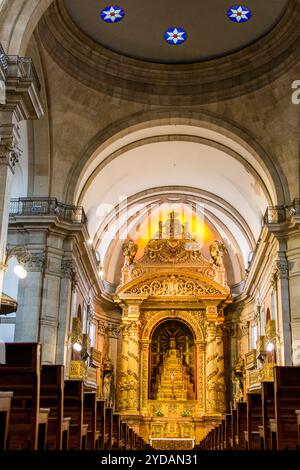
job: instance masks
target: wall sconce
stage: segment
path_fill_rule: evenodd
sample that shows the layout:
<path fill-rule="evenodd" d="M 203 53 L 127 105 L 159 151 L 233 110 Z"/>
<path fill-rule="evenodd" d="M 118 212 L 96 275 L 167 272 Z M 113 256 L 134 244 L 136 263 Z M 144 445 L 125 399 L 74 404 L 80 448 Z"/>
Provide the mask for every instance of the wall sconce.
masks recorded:
<path fill-rule="evenodd" d="M 77 352 L 81 352 L 82 350 L 83 337 L 82 332 L 82 326 L 81 321 L 77 318 L 73 318 L 71 340 L 73 350 Z"/>
<path fill-rule="evenodd" d="M 274 346 L 275 347 L 273 342 L 269 341 L 266 346 L 266 347 L 267 352 L 272 352 L 274 350 Z"/>
<path fill-rule="evenodd" d="M 8 267 L 9 259 L 15 257 L 19 263 L 14 267 L 14 272 L 18 278 L 22 279 L 26 278 L 27 274 L 27 270 L 25 268 L 26 263 L 30 263 L 32 259 L 31 253 L 23 246 L 15 246 L 7 250 L 7 251 L 4 263 L 0 263 L 0 269 L 6 273 Z"/>

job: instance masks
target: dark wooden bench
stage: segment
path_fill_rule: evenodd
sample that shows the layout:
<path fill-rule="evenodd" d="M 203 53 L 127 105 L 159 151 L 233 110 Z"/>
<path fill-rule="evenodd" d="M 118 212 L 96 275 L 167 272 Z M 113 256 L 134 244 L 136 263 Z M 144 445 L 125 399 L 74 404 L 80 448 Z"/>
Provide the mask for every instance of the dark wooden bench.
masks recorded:
<path fill-rule="evenodd" d="M 295 410 L 295 413 L 297 417 L 297 423 L 298 439 L 298 445 L 300 450 L 300 410 Z"/>
<path fill-rule="evenodd" d="M 296 449 L 298 446 L 297 418 L 295 410 L 300 408 L 300 367 L 276 367 L 274 369 L 274 390 L 275 412 L 275 419 L 270 419 L 272 449 L 282 450 L 287 449 Z"/>
<path fill-rule="evenodd" d="M 233 450 L 237 448 L 237 410 L 236 408 L 232 408 L 231 413 L 231 439 L 230 437 L 231 445 L 231 449 L 233 449 Z"/>
<path fill-rule="evenodd" d="M 122 420 L 120 415 L 115 413 L 113 415 L 113 449 L 116 450 L 121 450 L 122 446 Z"/>
<path fill-rule="evenodd" d="M 105 417 L 105 450 L 111 450 L 113 445 L 113 412 L 112 408 L 106 408 Z"/>
<path fill-rule="evenodd" d="M 260 450 L 260 441 L 259 428 L 262 424 L 262 404 L 261 393 L 247 393 L 247 428 L 245 434 L 246 448 L 249 450 Z"/>
<path fill-rule="evenodd" d="M 69 430 L 71 418 L 69 417 L 64 417 L 64 365 L 43 365 L 41 373 L 40 404 L 45 408 L 50 408 L 50 411 L 48 425 L 47 449 L 62 450 L 68 450 L 69 446 Z"/>
<path fill-rule="evenodd" d="M 121 426 L 122 428 L 122 450 L 128 450 L 129 448 L 129 428 L 127 423 L 123 421 L 122 422 Z"/>
<path fill-rule="evenodd" d="M 232 415 L 228 413 L 225 416 L 225 430 L 224 445 L 224 449 L 227 450 L 231 449 L 231 431 Z"/>
<path fill-rule="evenodd" d="M 69 448 L 73 450 L 86 450 L 87 440 L 88 425 L 83 422 L 84 393 L 84 386 L 83 381 L 77 380 L 65 380 L 64 397 L 64 411 L 65 415 L 71 418 L 69 430 Z"/>
<path fill-rule="evenodd" d="M 97 430 L 99 430 L 99 450 L 104 450 L 105 448 L 105 439 L 106 435 L 105 430 L 105 412 L 106 414 L 105 400 L 97 400 L 97 417 L 96 415 Z"/>
<path fill-rule="evenodd" d="M 270 420 L 275 418 L 274 388 L 273 382 L 262 382 L 261 387 L 262 411 L 262 425 L 259 425 L 260 449 L 263 450 L 271 450 L 271 439 Z"/>
<path fill-rule="evenodd" d="M 13 392 L 1 392 L 0 390 L 0 450 L 6 450 L 7 446 L 7 440 L 9 425 L 10 409 L 11 405 L 11 401 L 13 394 Z"/>
<path fill-rule="evenodd" d="M 98 450 L 99 446 L 99 437 L 100 433 L 97 429 L 97 401 L 96 392 L 84 392 L 84 424 L 88 425 L 87 442 L 86 450 Z"/>
<path fill-rule="evenodd" d="M 28 449 L 35 450 L 39 449 L 42 450 L 46 448 L 47 437 L 48 419 L 50 409 L 46 408 L 44 409 L 40 408 L 41 345 L 37 343 L 6 343 L 6 364 L 0 364 L 0 388 L 3 392 L 8 391 L 12 391 L 13 395 L 11 402 L 10 416 L 7 443 L 7 448 L 11 450 L 24 450 Z"/>
<path fill-rule="evenodd" d="M 245 450 L 246 448 L 245 431 L 247 431 L 247 403 L 245 402 L 237 402 L 237 449 L 240 450 Z"/>

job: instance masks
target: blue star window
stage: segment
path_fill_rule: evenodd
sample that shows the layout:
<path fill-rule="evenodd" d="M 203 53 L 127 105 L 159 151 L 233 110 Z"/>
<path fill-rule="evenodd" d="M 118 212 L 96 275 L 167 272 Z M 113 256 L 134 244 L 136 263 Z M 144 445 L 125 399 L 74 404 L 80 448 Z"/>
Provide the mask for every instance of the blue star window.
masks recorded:
<path fill-rule="evenodd" d="M 164 37 L 167 43 L 174 45 L 178 45 L 181 44 L 186 41 L 187 37 L 187 32 L 182 29 L 178 27 L 174 27 L 169 29 L 165 32 Z"/>
<path fill-rule="evenodd" d="M 228 14 L 229 19 L 235 22 L 240 23 L 248 21 L 252 16 L 252 14 L 250 10 L 246 7 L 241 5 L 237 5 L 232 7 L 228 10 L 227 16 Z"/>
<path fill-rule="evenodd" d="M 101 13 L 101 17 L 105 22 L 110 23 L 115 23 L 121 21 L 124 17 L 125 15 L 124 10 L 117 6 L 108 6 L 108 7 L 102 10 Z"/>

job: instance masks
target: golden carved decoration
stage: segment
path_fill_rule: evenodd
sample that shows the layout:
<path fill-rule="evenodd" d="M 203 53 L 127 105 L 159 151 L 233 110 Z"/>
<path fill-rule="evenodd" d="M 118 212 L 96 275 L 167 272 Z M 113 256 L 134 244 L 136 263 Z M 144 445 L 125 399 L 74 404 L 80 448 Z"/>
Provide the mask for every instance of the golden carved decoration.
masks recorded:
<path fill-rule="evenodd" d="M 205 281 L 199 282 L 192 278 L 188 278 L 183 275 L 168 275 L 161 278 L 158 278 L 149 283 L 141 283 L 133 287 L 130 292 L 133 294 L 144 294 L 150 296 L 191 296 L 214 295 L 222 295 L 221 291 L 207 283 Z"/>
<path fill-rule="evenodd" d="M 186 239 L 155 239 L 154 240 L 150 240 L 145 248 L 144 254 L 139 263 L 148 265 L 159 264 L 177 264 L 175 265 L 184 264 L 182 265 L 191 264 L 196 266 L 199 268 L 205 268 L 212 278 L 215 275 L 214 270 L 209 262 L 199 250 L 193 250 L 187 249 L 188 244 Z"/>

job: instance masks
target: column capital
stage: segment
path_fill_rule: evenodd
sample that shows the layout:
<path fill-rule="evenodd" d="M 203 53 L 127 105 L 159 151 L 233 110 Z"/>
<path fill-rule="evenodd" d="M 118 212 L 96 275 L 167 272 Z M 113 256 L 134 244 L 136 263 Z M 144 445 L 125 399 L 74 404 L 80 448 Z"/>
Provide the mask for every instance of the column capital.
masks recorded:
<path fill-rule="evenodd" d="M 206 317 L 208 322 L 213 322 L 217 321 L 218 315 L 218 311 L 217 304 L 210 304 L 206 306 Z"/>
<path fill-rule="evenodd" d="M 18 143 L 17 139 L 14 134 L 8 135 L 3 135 L 1 131 L 2 126 L 0 126 L 0 165 L 4 165 L 9 167 L 13 173 L 15 165 L 19 162 L 21 155 L 21 151 L 18 147 Z"/>

